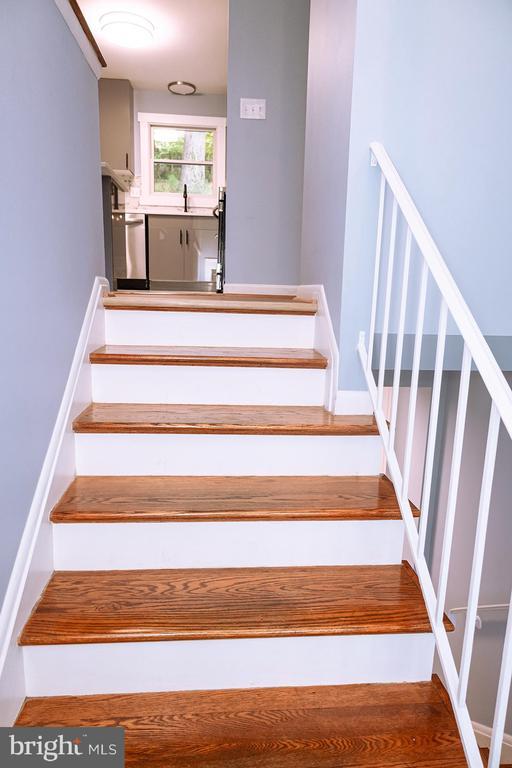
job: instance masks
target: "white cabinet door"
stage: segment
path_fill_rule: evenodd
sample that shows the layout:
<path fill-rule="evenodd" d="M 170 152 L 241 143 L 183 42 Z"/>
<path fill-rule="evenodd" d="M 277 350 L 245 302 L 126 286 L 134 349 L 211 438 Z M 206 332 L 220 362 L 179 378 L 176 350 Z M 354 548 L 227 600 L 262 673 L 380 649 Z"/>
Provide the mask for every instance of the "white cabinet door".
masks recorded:
<path fill-rule="evenodd" d="M 215 272 L 217 261 L 217 234 L 215 230 L 202 228 L 195 225 L 193 229 L 188 228 L 188 242 L 186 262 L 186 266 L 187 280 L 191 280 L 203 282 L 215 282 Z"/>
<path fill-rule="evenodd" d="M 180 218 L 171 216 L 149 215 L 149 276 L 151 282 L 160 281 L 180 281 L 184 279 L 185 265 L 185 245 L 186 231 Z"/>

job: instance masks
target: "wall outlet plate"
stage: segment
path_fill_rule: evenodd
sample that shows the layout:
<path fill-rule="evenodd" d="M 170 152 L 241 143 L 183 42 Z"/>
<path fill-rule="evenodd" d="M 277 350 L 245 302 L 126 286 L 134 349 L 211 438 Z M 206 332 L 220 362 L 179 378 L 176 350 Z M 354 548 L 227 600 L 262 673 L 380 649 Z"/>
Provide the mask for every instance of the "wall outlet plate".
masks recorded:
<path fill-rule="evenodd" d="M 240 103 L 240 117 L 243 119 L 247 119 L 262 120 L 266 119 L 266 99 L 241 98 Z"/>

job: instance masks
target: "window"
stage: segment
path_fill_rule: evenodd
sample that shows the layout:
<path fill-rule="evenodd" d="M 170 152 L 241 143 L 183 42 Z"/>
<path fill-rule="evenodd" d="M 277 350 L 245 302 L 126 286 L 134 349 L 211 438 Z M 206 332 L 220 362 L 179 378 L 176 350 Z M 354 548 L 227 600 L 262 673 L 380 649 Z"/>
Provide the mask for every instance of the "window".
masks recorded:
<path fill-rule="evenodd" d="M 225 185 L 225 128 L 226 122 L 224 118 L 198 117 L 170 115 L 157 115 L 141 113 L 138 118 L 141 125 L 141 147 L 142 203 L 154 205 L 183 206 L 183 185 L 187 184 L 190 207 L 212 207 L 217 203 L 218 187 Z"/>

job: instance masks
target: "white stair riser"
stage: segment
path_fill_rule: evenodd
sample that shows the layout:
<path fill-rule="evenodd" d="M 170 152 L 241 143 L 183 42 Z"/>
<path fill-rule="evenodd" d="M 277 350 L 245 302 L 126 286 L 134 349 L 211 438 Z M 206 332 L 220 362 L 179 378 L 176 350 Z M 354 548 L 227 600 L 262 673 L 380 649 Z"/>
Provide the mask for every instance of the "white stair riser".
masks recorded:
<path fill-rule="evenodd" d="M 144 692 L 286 686 L 335 685 L 366 683 L 416 682 L 431 679 L 434 647 L 432 634 L 406 634 L 402 635 L 369 635 L 241 639 L 39 646 L 23 647 L 28 696 L 108 694 L 131 692 Z"/>
<path fill-rule="evenodd" d="M 105 312 L 106 336 L 106 344 L 133 345 L 212 346 L 313 348 L 314 344 L 315 316 L 307 316 L 218 313 L 111 310 Z"/>
<path fill-rule="evenodd" d="M 108 403 L 206 404 L 320 406 L 324 403 L 326 370 L 221 367 L 132 365 L 115 365 L 99 364 L 92 366 L 92 389 L 94 401 Z"/>
<path fill-rule="evenodd" d="M 328 436 L 177 434 L 79 434 L 75 435 L 76 475 L 212 475 L 216 476 L 239 475 L 376 475 L 380 473 L 381 455 L 381 442 L 379 436 Z"/>
<path fill-rule="evenodd" d="M 59 524 L 53 526 L 55 570 L 100 570 L 188 568 L 357 565 L 395 564 L 401 562 L 403 551 L 403 522 L 397 521 L 288 521 L 150 523 L 105 523 Z"/>

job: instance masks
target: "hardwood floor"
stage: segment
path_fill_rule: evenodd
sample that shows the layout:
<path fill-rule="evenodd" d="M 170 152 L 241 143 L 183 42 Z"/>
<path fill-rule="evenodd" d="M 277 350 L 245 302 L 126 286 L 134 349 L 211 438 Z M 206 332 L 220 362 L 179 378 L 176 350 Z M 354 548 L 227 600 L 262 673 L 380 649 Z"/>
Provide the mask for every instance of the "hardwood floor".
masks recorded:
<path fill-rule="evenodd" d="M 430 632 L 430 625 L 416 576 L 408 564 L 398 565 L 368 566 L 190 569 L 118 571 L 66 571 L 54 573 L 21 634 L 20 645 L 265 637 L 415 633 Z"/>
<path fill-rule="evenodd" d="M 439 680 L 410 684 L 341 686 L 337 687 L 264 689 L 28 699 L 17 720 L 17 726 L 123 726 L 126 730 L 126 765 L 130 768 L 450 768 L 464 768 L 466 764 L 452 711 L 442 695 Z"/>
<path fill-rule="evenodd" d="M 389 479 L 385 476 L 235 477 L 182 477 L 126 476 L 104 477 L 76 477 L 50 515 L 53 523 L 106 522 L 236 521 L 245 520 L 400 520 L 401 516 L 394 489 Z"/>
<path fill-rule="evenodd" d="M 378 435 L 378 429 L 373 416 L 354 416 L 334 415 L 321 407 L 311 406 L 307 407 L 289 406 L 167 405 L 92 403 L 73 422 L 73 431 L 83 433 L 191 433 L 293 435 Z"/>
<path fill-rule="evenodd" d="M 327 359 L 318 352 L 312 349 L 256 348 L 220 347 L 185 347 L 105 345 L 91 353 L 90 362 L 96 364 L 164 365 L 181 366 L 251 367 L 315 369 L 327 369 Z"/>
<path fill-rule="evenodd" d="M 246 295 L 199 293 L 136 292 L 136 293 L 121 292 L 110 294 L 104 298 L 103 302 L 106 309 L 113 310 L 171 311 L 198 312 L 219 312 L 261 314 L 315 315 L 317 311 L 317 301 L 290 296 Z"/>

